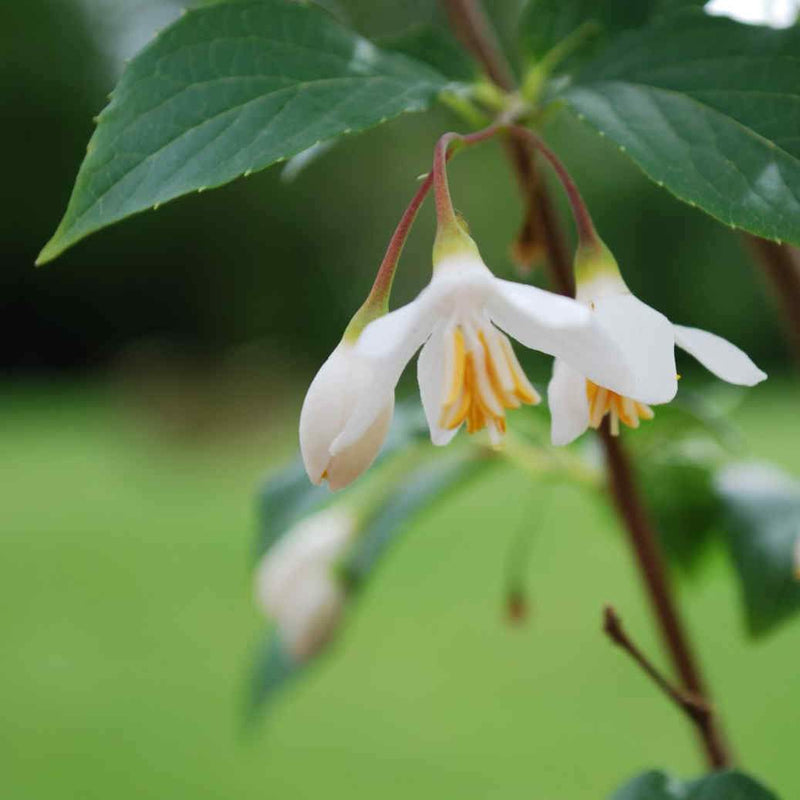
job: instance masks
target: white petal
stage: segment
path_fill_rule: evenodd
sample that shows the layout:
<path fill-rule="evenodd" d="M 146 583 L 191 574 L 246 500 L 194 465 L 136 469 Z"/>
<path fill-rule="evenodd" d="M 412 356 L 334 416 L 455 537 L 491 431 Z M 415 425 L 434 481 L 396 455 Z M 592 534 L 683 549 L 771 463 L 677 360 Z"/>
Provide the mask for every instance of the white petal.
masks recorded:
<path fill-rule="evenodd" d="M 559 329 L 587 325 L 590 313 L 586 307 L 572 299 L 528 285 L 497 279 L 493 283 L 493 296 L 489 302 L 490 314 L 494 317 L 493 308 L 506 309 L 510 316 L 519 316 L 549 329 Z"/>
<path fill-rule="evenodd" d="M 394 409 L 394 396 L 392 393 L 368 429 L 350 445 L 332 454 L 327 469 L 327 479 L 330 490 L 337 491 L 347 486 L 369 468 L 379 453 L 390 428 Z"/>
<path fill-rule="evenodd" d="M 598 321 L 621 350 L 634 378 L 634 385 L 619 387 L 584 373 L 592 380 L 599 385 L 644 403 L 664 403 L 672 400 L 677 391 L 677 378 L 674 354 L 675 337 L 672 325 L 664 315 L 647 305 L 630 293 L 598 298 L 595 302 L 595 315 Z"/>
<path fill-rule="evenodd" d="M 450 371 L 446 367 L 448 335 L 452 335 L 449 325 L 439 324 L 423 347 L 418 360 L 417 373 L 421 397 L 433 444 L 439 446 L 448 445 L 459 429 L 448 430 L 439 426 L 445 389 L 444 383 Z"/>
<path fill-rule="evenodd" d="M 575 300 L 497 280 L 496 284 L 504 284 L 489 301 L 488 308 L 494 322 L 508 334 L 528 347 L 563 359 L 581 374 L 599 384 L 624 394 L 633 387 L 633 374 L 620 346 L 598 323 L 593 312 Z M 517 289 L 532 289 L 534 293 L 517 291 Z M 507 286 L 515 287 L 512 292 Z"/>
<path fill-rule="evenodd" d="M 586 378 L 560 359 L 554 361 L 553 376 L 548 387 L 548 402 L 550 409 L 552 423 L 551 438 L 553 445 L 560 446 L 568 444 L 585 432 L 589 423 L 589 407 L 586 390 Z"/>
<path fill-rule="evenodd" d="M 414 301 L 370 323 L 361 334 L 355 346 L 355 352 L 369 365 L 371 372 L 370 384 L 364 387 L 351 409 L 344 429 L 334 440 L 330 448 L 331 454 L 335 456 L 351 446 L 366 433 L 387 406 L 405 366 L 428 337 L 434 325 L 437 294 L 428 287 Z"/>
<path fill-rule="evenodd" d="M 306 470 L 312 482 L 319 485 L 323 474 L 327 470 L 330 459 L 329 449 L 333 441 L 341 432 L 356 399 L 354 391 L 357 387 L 358 367 L 353 347 L 346 343 L 340 343 L 324 363 L 314 378 L 305 397 L 300 416 L 299 433 L 301 452 Z"/>
<path fill-rule="evenodd" d="M 746 353 L 720 336 L 700 329 L 673 325 L 677 345 L 693 356 L 710 371 L 721 379 L 734 384 L 752 386 L 762 381 L 768 376 L 756 366 Z"/>

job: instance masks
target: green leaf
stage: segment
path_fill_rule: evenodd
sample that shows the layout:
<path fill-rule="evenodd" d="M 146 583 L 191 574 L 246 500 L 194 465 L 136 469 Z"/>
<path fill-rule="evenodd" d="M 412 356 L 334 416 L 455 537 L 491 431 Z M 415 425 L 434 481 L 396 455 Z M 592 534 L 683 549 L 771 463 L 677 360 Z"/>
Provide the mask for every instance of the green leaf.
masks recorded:
<path fill-rule="evenodd" d="M 727 515 L 727 534 L 734 562 L 741 584 L 746 618 L 749 630 L 754 636 L 765 633 L 800 610 L 800 582 L 795 573 L 796 548 L 800 539 L 800 483 L 778 469 L 768 465 L 740 464 L 725 469 L 717 476 L 716 485 Z"/>
<path fill-rule="evenodd" d="M 477 79 L 478 73 L 474 62 L 451 34 L 445 29 L 430 23 L 422 23 L 397 34 L 379 38 L 376 43 L 384 50 L 404 54 L 420 62 L 426 63 L 442 74 L 453 80 L 463 82 L 471 82 Z"/>
<path fill-rule="evenodd" d="M 396 537 L 407 530 L 413 517 L 435 501 L 440 501 L 452 490 L 460 487 L 481 473 L 493 460 L 485 458 L 477 458 L 461 453 L 454 456 L 446 457 L 426 465 L 412 473 L 405 481 L 394 489 L 366 523 L 343 568 L 347 580 L 353 585 L 361 587 L 386 549 Z"/>
<path fill-rule="evenodd" d="M 705 15 L 702 11 L 689 10 L 666 16 L 646 28 L 619 38 L 602 56 L 587 65 L 575 81 L 559 94 L 575 114 L 626 151 L 648 176 L 686 202 L 699 207 L 726 224 L 778 241 L 800 242 L 800 57 L 800 28 L 774 30 Z"/>
<path fill-rule="evenodd" d="M 664 549 L 669 557 L 688 570 L 695 568 L 706 550 L 712 532 L 721 515 L 721 504 L 714 487 L 712 467 L 708 464 L 679 452 L 666 458 L 652 458 L 641 461 L 641 480 L 648 507 L 653 515 Z"/>
<path fill-rule="evenodd" d="M 569 47 L 571 57 L 558 64 L 556 71 L 568 71 L 593 53 L 597 54 L 616 36 L 623 32 L 641 27 L 656 15 L 685 6 L 703 6 L 706 0 L 638 0 L 634 2 L 621 2 L 617 0 L 529 0 L 523 9 L 520 20 L 520 37 L 523 54 L 529 61 L 537 62 L 572 38 L 573 42 Z"/>
<path fill-rule="evenodd" d="M 125 217 L 193 191 L 218 186 L 300 152 L 321 141 L 374 126 L 404 112 L 420 111 L 429 106 L 448 81 L 428 66 L 399 54 L 385 53 L 337 23 L 325 10 L 290 0 L 239 0 L 197 8 L 164 31 L 131 62 L 99 119 L 62 222 L 36 263 L 48 262 L 83 237 Z"/>
<path fill-rule="evenodd" d="M 688 782 L 675 779 L 662 772 L 650 771 L 636 777 L 613 795 L 612 800 L 778 800 L 776 795 L 766 789 L 750 777 L 738 771 L 716 772 L 696 781 Z"/>

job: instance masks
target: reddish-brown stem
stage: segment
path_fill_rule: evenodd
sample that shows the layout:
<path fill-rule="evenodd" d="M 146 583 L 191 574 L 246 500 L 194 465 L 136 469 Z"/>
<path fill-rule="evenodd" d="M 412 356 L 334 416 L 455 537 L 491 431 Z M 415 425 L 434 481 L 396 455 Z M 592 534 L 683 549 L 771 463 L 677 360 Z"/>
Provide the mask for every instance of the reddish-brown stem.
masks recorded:
<path fill-rule="evenodd" d="M 467 146 L 481 142 L 497 134 L 502 128 L 497 124 L 471 134 L 446 133 L 437 142 L 434 154 L 433 169 L 424 179 L 402 216 L 391 238 L 367 299 L 365 306 L 379 305 L 386 302 L 392 285 L 397 265 L 412 225 L 425 198 L 433 185 L 435 193 L 437 216 L 440 225 L 455 219 L 449 192 L 445 166 L 456 150 L 452 145 Z"/>
<path fill-rule="evenodd" d="M 627 533 L 641 575 L 653 607 L 661 635 L 684 688 L 707 702 L 704 682 L 680 620 L 665 569 L 655 533 L 649 521 L 628 460 L 619 440 L 611 435 L 606 424 L 600 433 L 606 454 L 611 488 L 619 514 Z M 502 65 L 505 61 L 487 30 L 479 0 L 443 0 L 456 28 L 487 73 L 503 89 L 510 91 L 515 87 L 503 72 Z M 539 183 L 539 197 L 549 268 L 553 282 L 561 293 L 573 294 L 572 265 L 567 253 L 558 219 L 552 208 L 545 186 Z M 520 182 L 532 195 L 535 171 L 527 138 L 512 132 L 509 152 L 512 163 L 520 178 Z M 712 720 L 701 733 L 701 743 L 710 767 L 719 768 L 729 765 L 730 759 L 716 721 Z"/>
<path fill-rule="evenodd" d="M 471 0 L 443 0 L 443 4 L 455 33 L 485 71 L 493 83 L 507 91 L 513 90 L 515 85 L 514 77 L 507 59 L 498 45 L 493 31 L 481 5 Z"/>
<path fill-rule="evenodd" d="M 704 699 L 681 690 L 674 686 L 655 666 L 636 645 L 625 630 L 619 617 L 613 607 L 607 605 L 603 611 L 603 629 L 610 639 L 630 656 L 653 682 L 702 732 L 713 712 L 712 708 L 708 705 Z"/>
<path fill-rule="evenodd" d="M 464 135 L 452 132 L 443 134 L 438 141 L 434 151 L 433 167 L 432 171 L 438 224 L 440 228 L 456 223 L 456 215 L 452 204 L 446 170 L 446 163 L 457 148 L 473 145 L 484 141 L 492 137 L 502 130 L 502 124 L 494 124 L 471 134 Z"/>
<path fill-rule="evenodd" d="M 412 225 L 421 206 L 433 183 L 433 176 L 430 172 L 421 184 L 402 216 L 391 238 L 367 299 L 366 303 L 385 303 L 390 293 L 397 265 Z"/>
<path fill-rule="evenodd" d="M 797 249 L 785 244 L 780 244 L 762 238 L 747 234 L 745 239 L 757 262 L 761 267 L 772 287 L 777 300 L 782 309 L 785 324 L 798 364 L 800 364 L 800 255 Z"/>
<path fill-rule="evenodd" d="M 550 164 L 556 173 L 567 195 L 577 228 L 579 243 L 584 246 L 597 246 L 598 238 L 591 216 L 573 179 L 560 160 L 544 141 L 531 130 L 513 124 L 509 128 L 519 139 L 527 139 L 534 148 L 539 151 Z"/>
<path fill-rule="evenodd" d="M 707 690 L 698 665 L 692 653 L 669 582 L 655 531 L 650 522 L 638 489 L 630 462 L 618 438 L 611 434 L 606 423 L 600 432 L 606 455 L 611 493 L 624 526 L 665 644 L 684 688 L 707 703 L 709 699 Z M 714 719 L 708 719 L 699 730 L 701 740 L 709 765 L 717 770 L 731 763 L 725 743 Z"/>

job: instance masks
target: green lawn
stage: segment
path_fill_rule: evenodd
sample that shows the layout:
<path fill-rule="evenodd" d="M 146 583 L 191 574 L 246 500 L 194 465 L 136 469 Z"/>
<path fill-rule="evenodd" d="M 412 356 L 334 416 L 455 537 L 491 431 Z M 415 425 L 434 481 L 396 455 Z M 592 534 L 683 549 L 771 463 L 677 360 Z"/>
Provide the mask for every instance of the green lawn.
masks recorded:
<path fill-rule="evenodd" d="M 619 781 L 644 768 L 659 766 L 690 776 L 701 768 L 689 728 L 679 715 L 599 632 L 600 607 L 612 601 L 643 648 L 659 654 L 635 575 L 607 508 L 576 490 L 528 488 L 525 477 L 504 468 L 423 519 L 393 550 L 351 620 L 347 639 L 332 656 L 277 701 L 259 734 L 243 740 L 238 715 L 246 663 L 261 623 L 251 606 L 248 567 L 254 521 L 254 490 L 265 469 L 292 452 L 296 396 L 254 430 L 197 441 L 156 435 L 104 385 L 5 387 L 0 412 L 2 502 L 0 506 L 0 796 L 12 800 L 142 800 L 294 798 L 524 798 L 528 800 L 604 800 Z M 740 762 L 790 800 L 800 795 L 800 773 L 795 762 L 800 721 L 800 620 L 755 645 L 744 636 L 737 591 L 725 557 L 717 552 L 702 577 L 681 586 L 681 600 Z M 771 458 L 800 475 L 797 391 L 779 383 L 754 390 L 737 414 L 754 455 Z M 548 524 L 537 538 L 530 571 L 534 612 L 526 628 L 508 627 L 501 612 L 502 567 L 508 541 L 525 520 L 543 515 Z"/>

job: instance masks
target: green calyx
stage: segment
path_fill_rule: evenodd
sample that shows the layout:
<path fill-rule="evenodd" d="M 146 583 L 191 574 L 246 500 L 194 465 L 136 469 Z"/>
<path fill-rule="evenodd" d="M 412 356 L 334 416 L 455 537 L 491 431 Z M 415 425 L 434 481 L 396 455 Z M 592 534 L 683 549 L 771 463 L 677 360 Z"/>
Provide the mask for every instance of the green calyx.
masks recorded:
<path fill-rule="evenodd" d="M 588 243 L 581 243 L 576 252 L 574 263 L 574 272 L 577 285 L 589 282 L 599 277 L 610 276 L 623 280 L 616 260 L 612 253 L 599 237 Z"/>
<path fill-rule="evenodd" d="M 372 292 L 351 319 L 346 328 L 341 340 L 350 344 L 355 344 L 360 335 L 366 326 L 372 322 L 388 313 L 389 309 L 389 293 L 385 292 L 380 298 Z"/>
<path fill-rule="evenodd" d="M 434 271 L 441 262 L 454 256 L 467 255 L 480 258 L 478 247 L 469 234 L 469 228 L 463 217 L 456 213 L 450 221 L 438 227 L 433 248 L 433 265 Z"/>

